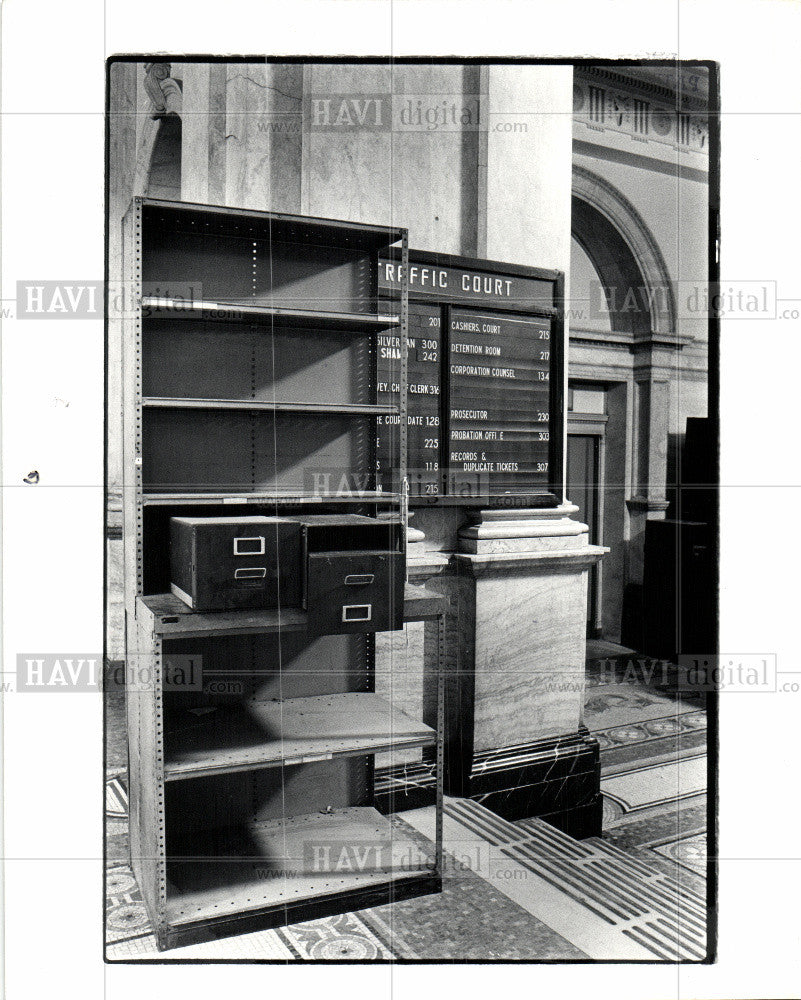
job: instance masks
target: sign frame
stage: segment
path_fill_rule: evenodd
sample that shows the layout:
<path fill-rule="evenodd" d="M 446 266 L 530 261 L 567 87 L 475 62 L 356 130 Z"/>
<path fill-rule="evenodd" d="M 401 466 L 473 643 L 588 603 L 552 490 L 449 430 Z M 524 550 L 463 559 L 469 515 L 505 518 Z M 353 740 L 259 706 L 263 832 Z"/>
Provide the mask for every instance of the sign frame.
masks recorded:
<path fill-rule="evenodd" d="M 409 504 L 416 507 L 447 506 L 488 509 L 499 508 L 552 508 L 561 504 L 564 493 L 564 439 L 565 369 L 564 272 L 471 257 L 409 249 L 409 304 L 437 305 L 440 311 L 439 478 L 441 493 L 434 495 L 410 495 Z M 468 496 L 447 492 L 451 427 L 451 386 L 450 373 L 451 315 L 453 308 L 495 313 L 514 319 L 546 319 L 550 320 L 549 433 L 547 486 L 499 493 L 483 492 Z M 379 257 L 379 296 L 385 301 L 392 301 L 399 293 L 388 279 L 389 274 L 397 280 L 397 271 L 390 272 L 388 265 L 399 266 L 400 254 L 392 252 Z M 414 456 L 408 455 L 408 467 L 414 468 Z M 529 299 L 525 293 L 527 289 L 533 293 Z"/>

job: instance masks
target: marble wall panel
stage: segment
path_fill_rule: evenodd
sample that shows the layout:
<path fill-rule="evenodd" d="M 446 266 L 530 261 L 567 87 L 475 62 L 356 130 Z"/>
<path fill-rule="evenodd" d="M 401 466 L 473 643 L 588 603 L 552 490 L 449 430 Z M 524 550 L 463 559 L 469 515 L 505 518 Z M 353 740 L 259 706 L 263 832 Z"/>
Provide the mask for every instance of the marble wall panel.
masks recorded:
<path fill-rule="evenodd" d="M 476 579 L 475 676 L 475 750 L 484 750 L 577 731 L 583 698 L 587 571 L 544 571 L 531 574 L 500 570 Z"/>
<path fill-rule="evenodd" d="M 232 206 L 269 211 L 296 213 L 300 211 L 302 129 L 301 122 L 303 67 L 298 64 L 229 64 L 226 69 L 225 184 L 225 203 Z"/>

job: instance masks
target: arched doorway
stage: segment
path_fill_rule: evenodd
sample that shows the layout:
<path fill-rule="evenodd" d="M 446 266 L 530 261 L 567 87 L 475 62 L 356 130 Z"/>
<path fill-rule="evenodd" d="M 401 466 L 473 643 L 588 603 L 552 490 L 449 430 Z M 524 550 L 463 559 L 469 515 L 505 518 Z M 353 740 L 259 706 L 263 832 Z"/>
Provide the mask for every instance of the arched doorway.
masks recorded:
<path fill-rule="evenodd" d="M 574 165 L 571 233 L 587 254 L 605 287 L 610 291 L 609 304 L 613 327 L 621 332 L 629 330 L 640 335 L 675 333 L 676 312 L 669 274 L 664 259 L 652 234 L 639 214 L 623 195 L 602 178 L 583 168 Z"/>
<path fill-rule="evenodd" d="M 643 307 L 647 299 L 645 281 L 630 249 L 619 232 L 601 212 L 578 197 L 573 197 L 571 224 L 573 247 L 570 266 L 578 265 L 578 276 L 589 284 L 580 291 L 587 296 L 587 324 L 592 327 L 605 327 L 616 334 L 647 335 L 651 329 L 651 313 Z"/>

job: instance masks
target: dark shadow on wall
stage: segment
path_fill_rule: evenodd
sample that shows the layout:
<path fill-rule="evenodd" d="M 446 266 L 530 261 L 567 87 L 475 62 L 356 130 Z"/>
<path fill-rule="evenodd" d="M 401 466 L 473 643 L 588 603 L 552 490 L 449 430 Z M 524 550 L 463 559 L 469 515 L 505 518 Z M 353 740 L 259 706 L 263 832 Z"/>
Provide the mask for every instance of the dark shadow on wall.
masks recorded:
<path fill-rule="evenodd" d="M 680 476 L 665 520 L 647 522 L 644 547 L 645 561 L 642 594 L 643 641 L 637 648 L 650 655 L 673 660 L 682 655 L 712 655 L 717 647 L 717 512 L 718 490 L 717 438 L 713 421 L 702 418 L 689 418 L 681 452 Z"/>
<path fill-rule="evenodd" d="M 181 160 L 182 138 L 182 119 L 177 115 L 167 115 L 160 120 L 159 132 L 154 145 L 149 176 L 147 194 L 150 197 L 179 200 L 181 196 Z"/>
<path fill-rule="evenodd" d="M 631 649 L 642 650 L 644 643 L 643 612 L 643 586 L 638 583 L 630 583 L 625 586 L 623 593 L 623 603 L 621 617 L 621 644 Z"/>

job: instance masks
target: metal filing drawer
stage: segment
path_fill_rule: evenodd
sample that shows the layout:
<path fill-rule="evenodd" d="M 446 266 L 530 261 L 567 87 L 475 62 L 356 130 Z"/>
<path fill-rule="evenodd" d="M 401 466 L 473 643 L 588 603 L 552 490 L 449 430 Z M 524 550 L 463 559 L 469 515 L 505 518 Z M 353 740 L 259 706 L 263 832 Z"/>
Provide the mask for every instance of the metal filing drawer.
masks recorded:
<path fill-rule="evenodd" d="M 213 611 L 254 608 L 298 607 L 301 603 L 301 564 L 300 525 L 295 521 L 275 517 L 254 516 L 250 517 L 172 517 L 170 527 L 171 590 L 195 611 Z"/>
<path fill-rule="evenodd" d="M 306 600 L 310 627 L 322 633 L 337 634 L 394 630 L 402 628 L 405 567 L 404 553 L 399 552 L 373 551 L 308 553 Z"/>
<path fill-rule="evenodd" d="M 372 518 L 360 515 L 311 515 L 301 518 L 304 578 L 304 606 L 308 612 L 310 628 L 321 633 L 338 634 L 393 630 L 402 628 L 405 573 L 405 555 L 403 543 L 403 527 L 399 520 Z"/>

